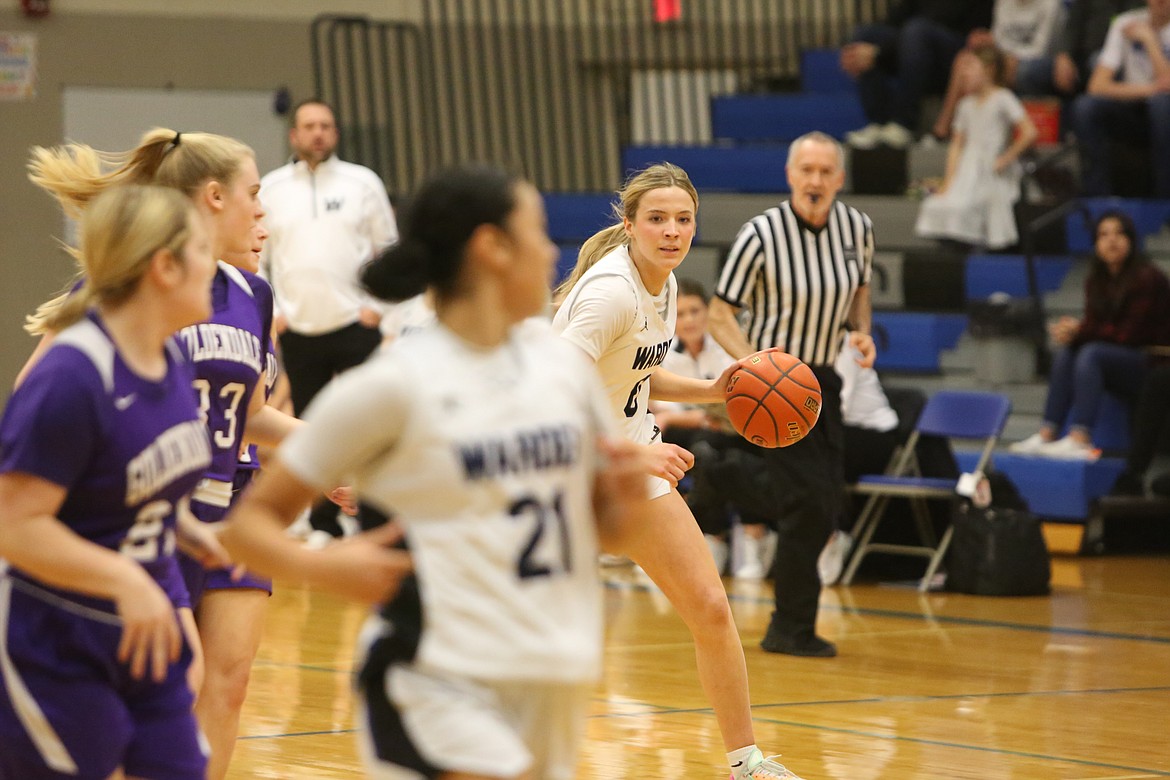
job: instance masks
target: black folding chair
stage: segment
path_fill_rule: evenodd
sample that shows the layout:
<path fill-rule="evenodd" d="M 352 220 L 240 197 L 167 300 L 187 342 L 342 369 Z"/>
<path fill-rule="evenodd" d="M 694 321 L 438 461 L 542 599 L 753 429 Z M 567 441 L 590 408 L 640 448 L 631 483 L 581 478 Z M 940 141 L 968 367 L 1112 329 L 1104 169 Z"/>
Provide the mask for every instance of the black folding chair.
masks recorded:
<path fill-rule="evenodd" d="M 862 475 L 852 490 L 868 497 L 856 524 L 857 543 L 841 582 L 849 586 L 862 560 L 871 552 L 926 557 L 930 562 L 917 590 L 925 593 L 944 558 L 952 536 L 952 528 L 948 525 L 940 540 L 935 533 L 926 502 L 932 500 L 952 501 L 956 496 L 957 479 L 922 477 L 915 454 L 915 449 L 920 436 L 927 435 L 982 443 L 982 449 L 975 471 L 984 473 L 1010 412 L 1010 400 L 1002 394 L 972 391 L 939 391 L 928 400 L 906 444 L 894 453 L 886 473 L 879 475 Z M 921 539 L 921 545 L 876 543 L 871 540 L 892 498 L 907 498 Z"/>

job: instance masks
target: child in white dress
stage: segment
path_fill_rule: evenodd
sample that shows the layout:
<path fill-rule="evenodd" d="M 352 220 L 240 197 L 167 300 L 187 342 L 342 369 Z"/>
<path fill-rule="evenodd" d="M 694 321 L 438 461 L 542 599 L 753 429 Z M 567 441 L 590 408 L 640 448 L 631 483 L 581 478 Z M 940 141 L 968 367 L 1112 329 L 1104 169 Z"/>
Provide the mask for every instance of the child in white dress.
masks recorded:
<path fill-rule="evenodd" d="M 1018 198 L 1021 173 L 1018 157 L 1035 141 L 1036 130 L 1017 97 L 1001 85 L 1004 71 L 1004 57 L 993 45 L 976 48 L 965 65 L 972 90 L 959 104 L 947 161 L 946 177 L 940 192 L 924 199 L 916 225 L 916 233 L 924 237 L 951 240 L 981 248 L 1001 249 L 1016 243 L 1018 236 L 1013 207 Z"/>

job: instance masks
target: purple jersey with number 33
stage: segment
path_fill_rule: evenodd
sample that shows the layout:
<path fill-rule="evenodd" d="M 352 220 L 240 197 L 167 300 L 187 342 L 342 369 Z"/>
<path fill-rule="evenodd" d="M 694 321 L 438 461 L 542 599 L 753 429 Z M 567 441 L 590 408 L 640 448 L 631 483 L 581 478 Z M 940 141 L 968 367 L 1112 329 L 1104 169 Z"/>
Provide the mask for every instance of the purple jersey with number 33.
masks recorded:
<path fill-rule="evenodd" d="M 251 395 L 266 371 L 266 360 L 270 347 L 269 326 L 272 308 L 271 288 L 257 276 L 221 262 L 212 286 L 213 316 L 209 321 L 186 327 L 179 332 L 178 338 L 194 365 L 197 399 L 211 438 L 213 454 L 212 464 L 206 476 L 212 479 L 230 483 L 235 476 Z"/>

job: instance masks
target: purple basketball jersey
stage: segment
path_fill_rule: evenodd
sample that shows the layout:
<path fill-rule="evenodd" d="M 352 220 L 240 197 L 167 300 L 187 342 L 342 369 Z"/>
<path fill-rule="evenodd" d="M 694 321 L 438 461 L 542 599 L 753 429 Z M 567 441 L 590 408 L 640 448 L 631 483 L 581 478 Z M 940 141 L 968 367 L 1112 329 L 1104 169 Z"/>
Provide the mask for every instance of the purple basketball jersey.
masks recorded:
<path fill-rule="evenodd" d="M 268 364 L 273 349 L 271 341 L 272 299 L 271 289 L 262 278 L 221 262 L 212 286 L 213 314 L 209 321 L 182 329 L 177 336 L 194 364 L 196 375 L 193 386 L 211 438 L 213 457 L 206 479 L 220 483 L 224 490 L 213 499 L 200 490 L 192 500 L 191 507 L 196 517 L 206 522 L 215 522 L 222 519 L 235 492 L 233 488 L 240 464 L 249 401 L 258 383 L 266 380 L 275 367 Z M 237 581 L 232 578 L 230 569 L 206 570 L 197 561 L 181 556 L 181 573 L 193 604 L 197 605 L 205 591 L 210 589 L 257 588 L 271 592 L 271 583 L 249 574 Z"/>
<path fill-rule="evenodd" d="M 177 335 L 194 365 L 196 376 L 194 382 L 199 404 L 211 437 L 213 457 L 207 478 L 229 483 L 233 480 L 237 466 L 250 397 L 257 384 L 266 373 L 266 358 L 270 348 L 269 326 L 272 308 L 271 288 L 259 277 L 221 262 L 212 287 L 213 315 L 209 321 L 185 328 Z"/>
<path fill-rule="evenodd" d="M 63 331 L 11 398 L 0 423 L 0 473 L 19 472 L 38 476 L 67 489 L 57 517 L 80 536 L 138 561 L 159 583 L 178 607 L 188 605 L 174 552 L 175 506 L 189 494 L 210 464 L 210 445 L 190 389 L 193 375 L 176 345 L 168 348 L 166 376 L 157 382 L 139 377 L 124 362 L 94 315 Z M 127 666 L 116 659 L 122 628 L 111 602 L 48 586 L 16 568 L 0 567 L 0 746 L 0 778 L 107 777 L 120 765 L 133 777 L 203 778 L 206 763 L 191 710 L 192 696 L 184 680 L 191 654 L 186 650 L 162 683 L 130 679 Z"/>
<path fill-rule="evenodd" d="M 190 493 L 211 462 L 206 430 L 201 427 L 190 389 L 192 373 L 177 349 L 167 351 L 167 374 L 160 382 L 142 378 L 128 368 L 95 317 L 89 317 L 62 332 L 11 398 L 0 423 L 0 472 L 18 471 L 41 477 L 68 490 L 57 517 L 80 536 L 139 561 L 178 605 L 185 605 L 186 594 L 177 573 L 174 551 L 175 506 Z M 62 591 L 67 598 L 112 612 L 110 603 Z"/>

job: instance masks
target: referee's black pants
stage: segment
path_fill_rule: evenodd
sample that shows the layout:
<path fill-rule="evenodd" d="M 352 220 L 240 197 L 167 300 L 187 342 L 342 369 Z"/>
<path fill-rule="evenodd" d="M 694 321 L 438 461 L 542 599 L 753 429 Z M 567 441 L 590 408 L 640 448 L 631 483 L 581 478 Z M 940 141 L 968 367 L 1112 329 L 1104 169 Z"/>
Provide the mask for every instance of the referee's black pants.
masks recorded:
<path fill-rule="evenodd" d="M 842 381 L 832 366 L 812 367 L 822 389 L 822 405 L 819 421 L 804 439 L 786 448 L 760 449 L 775 489 L 776 509 L 772 515 L 778 537 L 771 573 L 774 583 L 775 606 L 768 632 L 769 638 L 800 643 L 814 637 L 821 585 L 816 562 L 833 530 L 844 503 L 844 434 L 840 398 Z"/>
<path fill-rule="evenodd" d="M 355 322 L 338 330 L 316 335 L 306 335 L 288 331 L 280 335 L 283 363 L 289 379 L 291 396 L 295 413 L 299 418 L 313 399 L 333 377 L 363 362 L 381 343 L 380 331 Z M 310 524 L 314 530 L 323 530 L 334 536 L 342 536 L 342 529 L 337 520 L 337 505 L 323 499 L 315 505 L 310 515 Z"/>

